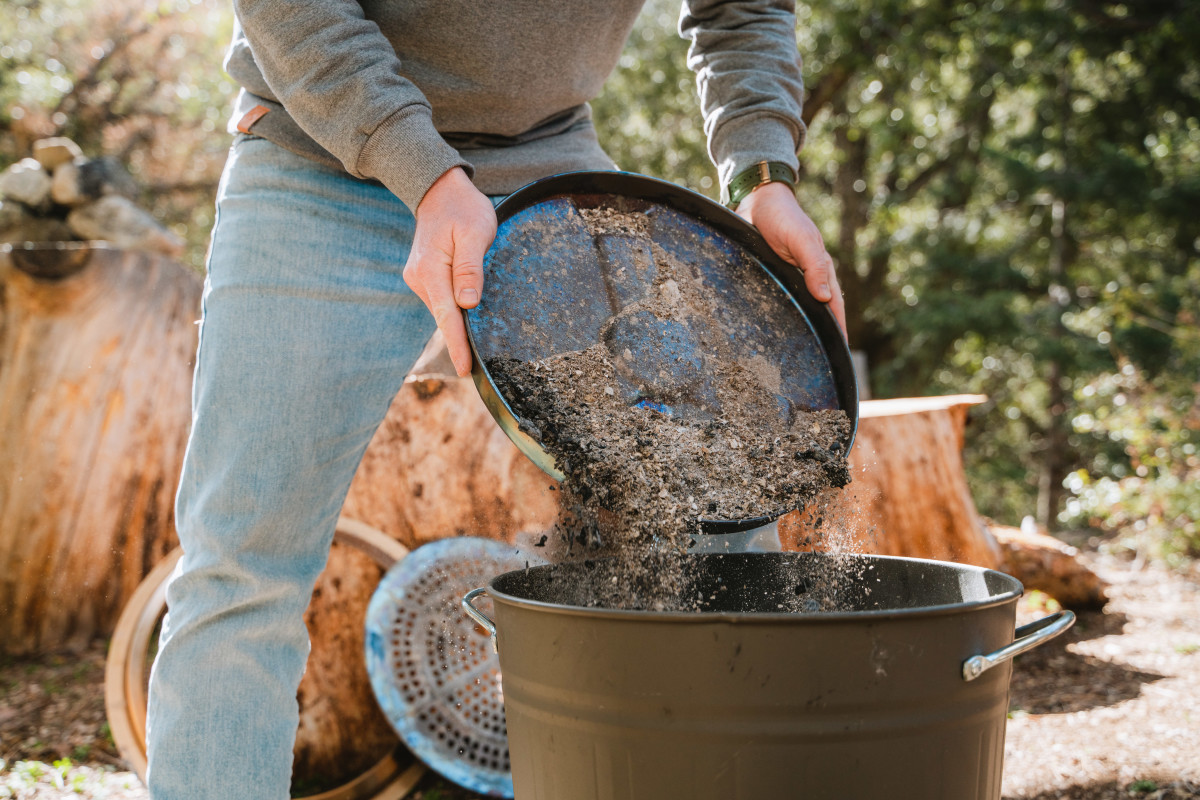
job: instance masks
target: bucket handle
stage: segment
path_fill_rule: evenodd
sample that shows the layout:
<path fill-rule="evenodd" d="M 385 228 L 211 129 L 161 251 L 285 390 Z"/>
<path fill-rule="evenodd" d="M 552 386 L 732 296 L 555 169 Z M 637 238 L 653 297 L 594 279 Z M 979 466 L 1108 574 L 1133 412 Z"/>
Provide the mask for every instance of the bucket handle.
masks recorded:
<path fill-rule="evenodd" d="M 463 598 L 461 602 L 464 610 L 475 622 L 481 626 L 490 634 L 493 651 L 498 653 L 496 634 L 496 629 L 493 621 L 473 605 L 473 600 L 487 592 L 486 586 L 470 590 Z"/>
<path fill-rule="evenodd" d="M 1014 642 L 1001 649 L 986 655 L 975 655 L 963 662 L 962 671 L 964 681 L 974 680 L 988 670 L 1020 654 L 1030 650 L 1059 635 L 1071 627 L 1075 620 L 1075 615 L 1071 610 L 1060 611 L 1016 629 Z"/>

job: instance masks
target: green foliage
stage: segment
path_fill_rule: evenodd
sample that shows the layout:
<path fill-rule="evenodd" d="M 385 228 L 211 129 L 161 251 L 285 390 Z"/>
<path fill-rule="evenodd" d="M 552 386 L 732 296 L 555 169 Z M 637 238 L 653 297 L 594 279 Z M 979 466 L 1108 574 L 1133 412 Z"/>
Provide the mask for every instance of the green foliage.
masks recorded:
<path fill-rule="evenodd" d="M 65 757 L 50 764 L 41 761 L 25 760 L 16 761 L 8 771 L 5 759 L 0 759 L 0 798 L 17 797 L 66 797 L 67 793 L 92 797 L 126 796 L 131 787 L 128 778 L 120 775 L 110 766 L 99 768 L 77 764 Z"/>
<path fill-rule="evenodd" d="M 113 0 L 99 4 L 86 0 L 7 0 L 0 18 L 0 167 L 29 155 L 34 139 L 63 134 L 75 140 L 91 158 L 109 154 L 127 164 L 144 191 L 139 201 L 189 242 L 188 258 L 195 266 L 201 265 L 212 220 L 212 198 L 230 140 L 223 128 L 234 86 L 220 68 L 222 49 L 229 40 L 232 15 L 227 5 L 216 0 L 178 0 L 148 4 L 140 0 Z"/>
<path fill-rule="evenodd" d="M 1063 516 L 1074 525 L 1085 525 L 1116 533 L 1118 546 L 1163 557 L 1169 561 L 1200 556 L 1200 416 L 1200 381 L 1193 382 L 1200 373 L 1200 362 L 1196 362 L 1189 374 L 1165 373 L 1152 380 L 1127 362 L 1117 374 L 1103 375 L 1083 387 L 1078 396 L 1078 413 L 1071 422 L 1076 434 L 1093 437 L 1101 447 L 1093 469 L 1079 468 L 1067 478 L 1071 494 Z"/>

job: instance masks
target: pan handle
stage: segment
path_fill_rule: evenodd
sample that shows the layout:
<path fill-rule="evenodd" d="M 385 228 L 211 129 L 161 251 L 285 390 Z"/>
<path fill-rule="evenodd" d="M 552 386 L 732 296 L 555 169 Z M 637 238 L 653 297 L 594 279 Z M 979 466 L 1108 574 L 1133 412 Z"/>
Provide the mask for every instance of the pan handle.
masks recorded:
<path fill-rule="evenodd" d="M 493 650 L 498 653 L 496 634 L 496 629 L 493 621 L 473 605 L 473 600 L 487 592 L 486 586 L 469 591 L 462 599 L 462 607 L 470 617 L 490 634 Z"/>
<path fill-rule="evenodd" d="M 989 669 L 1032 649 L 1064 632 L 1072 626 L 1075 620 L 1075 615 L 1072 611 L 1063 610 L 1016 629 L 1014 642 L 1006 647 L 986 655 L 975 655 L 965 661 L 962 666 L 963 681 L 972 681 Z"/>

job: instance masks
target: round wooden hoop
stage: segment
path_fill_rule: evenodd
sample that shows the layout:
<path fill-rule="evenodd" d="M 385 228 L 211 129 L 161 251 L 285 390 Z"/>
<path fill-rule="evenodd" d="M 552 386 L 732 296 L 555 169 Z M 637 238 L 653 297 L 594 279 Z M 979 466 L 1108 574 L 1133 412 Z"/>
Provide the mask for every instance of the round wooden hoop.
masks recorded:
<path fill-rule="evenodd" d="M 183 552 L 177 547 L 142 580 L 122 612 L 111 640 L 105 671 L 105 705 L 112 736 L 121 755 L 144 783 L 147 767 L 145 733 L 147 701 L 144 679 L 148 646 L 166 605 L 166 584 Z M 426 773 L 425 765 L 411 756 L 402 743 L 368 770 L 347 783 L 303 800 L 403 800 Z M 341 517 L 337 523 L 334 540 L 363 552 L 385 570 L 408 554 L 408 549 L 381 531 L 357 520 Z"/>

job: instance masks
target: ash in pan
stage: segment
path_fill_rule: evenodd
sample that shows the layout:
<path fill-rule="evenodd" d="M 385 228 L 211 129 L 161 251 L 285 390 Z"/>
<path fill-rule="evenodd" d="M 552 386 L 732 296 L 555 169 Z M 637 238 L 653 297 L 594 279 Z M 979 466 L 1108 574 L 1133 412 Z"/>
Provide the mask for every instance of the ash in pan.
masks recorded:
<path fill-rule="evenodd" d="M 612 316 L 596 345 L 534 361 L 497 358 L 487 361 L 488 371 L 526 431 L 552 455 L 564 476 L 558 546 L 574 556 L 615 555 L 619 568 L 601 585 L 592 587 L 594 606 L 685 611 L 687 590 L 682 559 L 701 520 L 773 517 L 806 506 L 824 490 L 847 484 L 849 473 L 844 453 L 851 422 L 842 410 L 803 411 L 779 398 L 779 371 L 762 360 L 739 359 L 719 342 L 710 342 L 701 358 L 679 346 L 688 339 L 690 320 L 714 315 L 703 284 L 686 267 L 655 247 L 657 275 L 651 291 Z M 593 210 L 593 225 L 620 226 L 636 234 L 637 220 L 624 221 L 612 211 Z M 703 384 L 704 403 L 679 386 Z M 672 413 L 680 405 L 689 413 Z"/>

